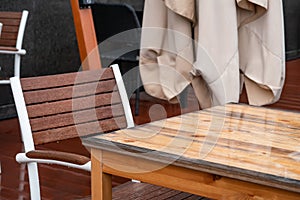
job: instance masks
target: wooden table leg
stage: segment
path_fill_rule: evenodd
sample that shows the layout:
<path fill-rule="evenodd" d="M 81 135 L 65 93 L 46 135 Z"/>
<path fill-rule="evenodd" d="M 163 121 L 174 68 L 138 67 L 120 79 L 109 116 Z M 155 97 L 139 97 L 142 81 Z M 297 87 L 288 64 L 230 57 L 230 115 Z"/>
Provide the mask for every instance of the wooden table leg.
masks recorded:
<path fill-rule="evenodd" d="M 102 160 L 102 151 L 96 150 L 92 150 L 91 155 L 92 168 L 91 173 L 91 180 L 92 188 L 91 186 L 92 192 L 92 200 L 111 200 L 112 198 L 112 186 L 111 175 L 103 172 L 103 166 L 101 162 Z"/>

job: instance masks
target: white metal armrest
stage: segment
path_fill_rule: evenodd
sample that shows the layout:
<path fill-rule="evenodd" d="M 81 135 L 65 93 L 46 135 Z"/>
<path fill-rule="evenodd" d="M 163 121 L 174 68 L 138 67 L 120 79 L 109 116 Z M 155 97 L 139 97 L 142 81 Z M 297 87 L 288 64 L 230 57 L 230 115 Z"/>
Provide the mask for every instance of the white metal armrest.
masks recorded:
<path fill-rule="evenodd" d="M 82 165 L 75 164 L 61 161 L 48 159 L 32 159 L 27 157 L 26 154 L 27 153 L 18 153 L 16 156 L 16 161 L 19 163 L 27 163 L 34 162 L 46 164 L 55 164 L 64 166 L 69 167 L 70 167 L 87 171 L 91 171 L 91 163 L 90 161 Z"/>
<path fill-rule="evenodd" d="M 0 49 L 0 54 L 11 54 L 16 55 L 14 54 L 25 55 L 26 54 L 26 50 L 24 49 L 20 49 L 16 51 L 1 50 Z"/>

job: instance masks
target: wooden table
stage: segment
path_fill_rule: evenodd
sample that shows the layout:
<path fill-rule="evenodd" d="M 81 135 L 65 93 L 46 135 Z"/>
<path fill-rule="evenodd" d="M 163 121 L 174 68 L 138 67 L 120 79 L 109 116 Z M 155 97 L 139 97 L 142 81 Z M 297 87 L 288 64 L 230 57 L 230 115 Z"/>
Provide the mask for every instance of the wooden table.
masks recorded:
<path fill-rule="evenodd" d="M 138 180 L 215 199 L 276 199 L 280 200 L 295 199 L 300 199 L 300 113 L 290 112 L 236 104 L 230 104 L 225 106 L 216 107 L 206 110 L 194 112 L 116 132 L 88 137 L 83 139 L 83 143 L 91 149 L 92 163 L 92 199 L 111 199 L 111 174 Z"/>

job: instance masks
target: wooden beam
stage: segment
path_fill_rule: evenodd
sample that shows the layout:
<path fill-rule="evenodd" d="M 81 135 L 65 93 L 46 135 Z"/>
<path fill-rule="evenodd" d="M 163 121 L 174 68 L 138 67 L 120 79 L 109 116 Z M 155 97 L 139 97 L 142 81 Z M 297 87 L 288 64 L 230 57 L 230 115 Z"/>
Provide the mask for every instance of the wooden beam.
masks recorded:
<path fill-rule="evenodd" d="M 276 188 L 225 177 L 215 175 L 210 173 L 202 172 L 195 170 L 173 165 L 160 166 L 161 164 L 157 162 L 148 160 L 141 158 L 124 155 L 107 151 L 103 151 L 92 149 L 92 157 L 96 157 L 101 160 L 101 172 L 92 170 L 92 178 L 100 180 L 99 174 L 110 174 L 137 180 L 144 182 L 190 193 L 215 199 L 247 199 L 251 200 L 260 199 L 262 200 L 267 199 L 285 199 L 294 200 L 299 199 L 300 195 L 299 193 L 283 190 Z M 101 184 L 104 184 L 103 179 Z M 93 159 L 92 163 L 96 161 Z M 101 191 L 95 191 L 96 193 Z M 99 178 L 94 177 L 95 175 Z"/>
<path fill-rule="evenodd" d="M 71 5 L 72 9 L 73 17 L 75 28 L 78 45 L 83 70 L 97 69 L 102 67 L 100 57 L 96 35 L 94 25 L 92 13 L 90 8 L 80 9 L 78 0 L 70 0 Z"/>
<path fill-rule="evenodd" d="M 102 156 L 102 152 L 98 150 L 92 149 L 91 161 L 92 163 L 91 179 L 92 185 L 92 199 L 95 200 L 111 200 L 112 198 L 112 184 L 111 175 L 107 174 L 103 172 Z"/>

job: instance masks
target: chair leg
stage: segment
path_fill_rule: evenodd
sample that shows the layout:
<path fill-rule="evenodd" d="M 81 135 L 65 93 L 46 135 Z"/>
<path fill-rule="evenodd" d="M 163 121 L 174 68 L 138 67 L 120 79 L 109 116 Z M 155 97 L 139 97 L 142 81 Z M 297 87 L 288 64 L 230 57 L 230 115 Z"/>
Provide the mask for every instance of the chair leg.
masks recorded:
<path fill-rule="evenodd" d="M 38 170 L 37 163 L 31 162 L 33 163 L 27 163 L 28 175 L 29 180 L 30 192 L 31 199 L 38 200 L 40 200 L 40 188 L 39 181 Z"/>
<path fill-rule="evenodd" d="M 26 172 L 25 174 L 26 169 L 26 165 L 25 163 L 21 163 L 20 166 L 19 182 L 19 186 L 18 190 L 21 192 L 23 192 L 25 187 L 25 176 Z M 19 199 L 21 199 L 20 196 Z"/>
<path fill-rule="evenodd" d="M 17 54 L 15 55 L 14 70 L 14 76 L 20 77 L 20 68 L 21 56 Z"/>

